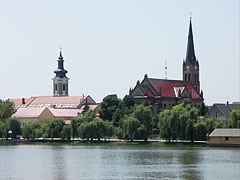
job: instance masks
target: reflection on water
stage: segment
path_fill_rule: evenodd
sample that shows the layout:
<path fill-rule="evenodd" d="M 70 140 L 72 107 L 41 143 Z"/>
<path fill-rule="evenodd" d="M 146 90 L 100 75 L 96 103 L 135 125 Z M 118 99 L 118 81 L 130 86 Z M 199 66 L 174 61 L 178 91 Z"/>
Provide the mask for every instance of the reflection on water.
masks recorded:
<path fill-rule="evenodd" d="M 190 179 L 198 180 L 202 179 L 201 174 L 198 168 L 197 169 L 197 164 L 201 163 L 198 161 L 200 160 L 199 157 L 198 151 L 186 151 L 180 156 L 179 160 L 183 167 L 183 171 L 182 178 L 187 180 Z"/>
<path fill-rule="evenodd" d="M 0 180 L 40 180 L 44 179 L 55 180 L 70 180 L 87 179 L 91 180 L 98 179 L 184 179 L 188 180 L 193 179 L 230 179 L 232 180 L 239 179 L 240 172 L 240 156 L 239 149 L 220 149 L 196 147 L 191 147 L 187 146 L 179 147 L 164 145 L 159 146 L 147 145 L 124 145 L 120 146 L 114 145 L 81 145 L 77 146 L 65 145 L 57 145 L 53 146 L 47 145 L 23 145 L 19 146 L 0 146 Z"/>
<path fill-rule="evenodd" d="M 51 179 L 56 180 L 63 180 L 67 179 L 66 176 L 65 168 L 66 170 L 65 164 L 66 166 L 65 159 L 65 154 L 64 147 L 58 146 L 53 146 L 52 148 L 53 152 L 52 150 L 52 157 L 51 155 L 52 161 L 52 167 L 53 171 L 52 174 L 53 178 Z"/>

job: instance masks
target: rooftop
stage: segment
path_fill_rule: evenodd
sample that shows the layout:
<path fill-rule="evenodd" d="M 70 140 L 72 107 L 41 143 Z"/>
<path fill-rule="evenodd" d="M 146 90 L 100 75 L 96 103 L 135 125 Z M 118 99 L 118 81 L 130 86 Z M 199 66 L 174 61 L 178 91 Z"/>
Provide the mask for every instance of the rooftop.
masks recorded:
<path fill-rule="evenodd" d="M 236 129 L 232 128 L 233 129 L 228 128 L 230 129 L 215 129 L 210 135 L 210 137 L 240 137 L 240 129 Z"/>

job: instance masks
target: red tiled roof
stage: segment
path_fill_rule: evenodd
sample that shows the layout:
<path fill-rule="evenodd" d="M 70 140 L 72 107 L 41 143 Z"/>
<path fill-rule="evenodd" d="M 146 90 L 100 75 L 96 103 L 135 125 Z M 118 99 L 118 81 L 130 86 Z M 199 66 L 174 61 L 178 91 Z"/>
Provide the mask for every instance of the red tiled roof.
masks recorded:
<path fill-rule="evenodd" d="M 174 88 L 179 87 L 186 87 L 186 88 L 191 95 L 193 99 L 201 99 L 201 97 L 197 91 L 189 84 L 184 85 L 184 82 L 179 80 L 172 80 L 158 79 L 148 78 L 149 82 L 150 82 L 157 92 L 159 92 L 161 88 L 161 96 L 166 97 L 176 97 L 175 91 Z"/>
<path fill-rule="evenodd" d="M 145 93 L 147 90 L 147 96 L 151 96 L 149 97 L 153 96 L 154 96 L 154 95 L 150 89 L 148 88 L 142 88 L 142 89 Z"/>

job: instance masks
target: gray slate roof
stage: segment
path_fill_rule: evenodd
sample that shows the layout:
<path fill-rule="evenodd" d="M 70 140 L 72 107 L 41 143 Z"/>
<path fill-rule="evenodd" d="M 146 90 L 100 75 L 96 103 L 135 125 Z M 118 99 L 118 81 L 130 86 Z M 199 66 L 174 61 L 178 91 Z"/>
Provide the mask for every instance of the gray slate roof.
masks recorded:
<path fill-rule="evenodd" d="M 230 117 L 230 115 L 231 111 L 236 109 L 240 109 L 240 104 L 227 104 L 229 105 L 223 104 L 215 104 L 218 109 L 228 118 Z"/>
<path fill-rule="evenodd" d="M 232 128 L 230 130 L 230 128 L 228 129 L 215 129 L 210 135 L 210 137 L 240 137 L 240 129 L 236 129 Z"/>

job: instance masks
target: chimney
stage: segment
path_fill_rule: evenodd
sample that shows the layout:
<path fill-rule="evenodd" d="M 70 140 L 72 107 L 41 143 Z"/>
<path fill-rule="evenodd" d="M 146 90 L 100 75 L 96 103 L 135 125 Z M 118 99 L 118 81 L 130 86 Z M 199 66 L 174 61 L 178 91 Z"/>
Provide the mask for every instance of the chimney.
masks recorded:
<path fill-rule="evenodd" d="M 22 98 L 22 104 L 26 104 L 25 99 L 26 98 Z"/>

